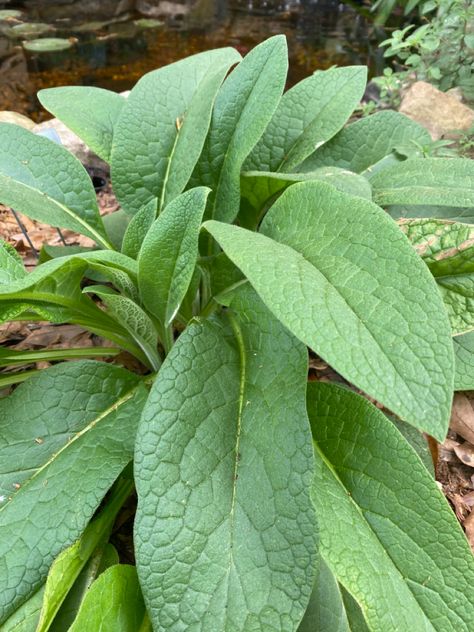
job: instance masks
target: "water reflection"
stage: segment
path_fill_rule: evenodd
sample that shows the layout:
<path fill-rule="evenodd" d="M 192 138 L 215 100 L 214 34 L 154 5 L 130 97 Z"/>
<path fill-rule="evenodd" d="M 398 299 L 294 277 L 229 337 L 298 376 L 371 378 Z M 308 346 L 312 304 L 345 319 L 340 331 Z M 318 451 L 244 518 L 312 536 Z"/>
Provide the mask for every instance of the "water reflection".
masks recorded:
<path fill-rule="evenodd" d="M 363 63 L 374 66 L 377 62 L 372 52 L 372 28 L 361 12 L 334 0 L 119 0 L 29 0 L 24 2 L 0 2 L 0 9 L 20 10 L 20 17 L 0 20 L 0 109 L 14 109 L 40 120 L 44 116 L 35 97 L 37 90 L 55 85 L 78 84 L 96 85 L 116 90 L 127 90 L 145 72 L 199 51 L 226 45 L 236 46 L 243 55 L 254 45 L 273 34 L 283 33 L 287 34 L 290 56 L 290 84 L 320 68 L 326 68 L 334 64 Z M 22 41 L 39 37 L 69 39 L 70 49 L 37 53 L 25 50 Z"/>

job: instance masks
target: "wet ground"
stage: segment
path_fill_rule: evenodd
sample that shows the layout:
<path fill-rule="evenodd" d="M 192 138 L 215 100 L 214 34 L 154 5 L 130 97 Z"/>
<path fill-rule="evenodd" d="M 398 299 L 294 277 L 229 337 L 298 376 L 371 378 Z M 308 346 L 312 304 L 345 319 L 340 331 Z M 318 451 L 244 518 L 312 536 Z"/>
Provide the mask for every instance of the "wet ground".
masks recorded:
<path fill-rule="evenodd" d="M 35 96 L 38 89 L 60 85 L 95 85 L 119 91 L 128 89 L 146 72 L 201 50 L 228 45 L 235 46 L 242 54 L 274 33 L 287 34 L 290 56 L 290 84 L 294 83 L 319 68 L 356 63 L 368 64 L 374 74 L 381 71 L 382 61 L 375 48 L 382 35 L 376 33 L 364 6 L 354 2 L 353 6 L 332 0 L 182 0 L 174 2 L 167 0 L 74 1 L 70 0 L 30 0 L 23 2 L 0 2 L 0 110 L 13 109 L 39 120 L 45 117 Z M 36 39 L 61 39 L 66 49 L 39 51 L 29 50 Z M 20 10 L 19 15 L 2 19 L 2 10 Z"/>

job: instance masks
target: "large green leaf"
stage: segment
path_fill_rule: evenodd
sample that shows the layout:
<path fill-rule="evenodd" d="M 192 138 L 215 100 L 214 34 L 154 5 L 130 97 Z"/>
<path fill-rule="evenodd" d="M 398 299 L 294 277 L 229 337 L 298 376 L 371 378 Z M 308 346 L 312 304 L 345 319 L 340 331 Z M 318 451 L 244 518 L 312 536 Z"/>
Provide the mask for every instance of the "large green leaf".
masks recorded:
<path fill-rule="evenodd" d="M 73 625 L 69 628 L 70 632 L 83 632 L 87 630 L 105 632 L 134 632 L 138 631 L 146 613 L 135 567 L 128 565 L 114 565 L 103 573 L 91 586 L 83 602 Z"/>
<path fill-rule="evenodd" d="M 463 208 L 446 206 L 438 206 L 419 204 L 414 205 L 393 205 L 386 208 L 387 212 L 395 219 L 404 218 L 433 218 L 470 223 L 474 223 L 474 207 Z"/>
<path fill-rule="evenodd" d="M 95 87 L 77 86 L 66 86 L 41 90 L 36 94 L 42 105 L 82 139 L 96 154 L 106 161 L 110 158 L 114 128 L 125 103 L 125 98 L 114 92 Z"/>
<path fill-rule="evenodd" d="M 466 208 L 474 206 L 474 160 L 460 158 L 428 158 L 424 159 L 410 159 L 387 168 L 374 174 L 370 179 L 373 190 L 374 201 L 381 206 L 396 205 L 431 205 Z"/>
<path fill-rule="evenodd" d="M 472 590 L 474 579 L 474 559 L 459 524 L 435 482 L 404 438 L 379 410 L 362 397 L 342 387 L 324 383 L 309 383 L 308 388 L 308 408 L 316 449 L 316 474 L 313 495 L 321 531 L 321 554 L 342 584 L 354 595 L 361 606 L 370 629 L 376 632 L 409 632 L 426 630 L 442 632 L 470 632 L 474 618 L 474 601 Z"/>
<path fill-rule="evenodd" d="M 51 225 L 72 230 L 89 237 L 101 245 L 110 248 L 97 204 L 95 192 L 90 177 L 79 161 L 64 148 L 46 138 L 37 135 L 16 125 L 5 123 L 0 123 L 0 145 L 2 149 L 0 156 L 0 202 L 32 218 Z"/>
<path fill-rule="evenodd" d="M 470 390 L 474 390 L 474 332 L 470 332 L 466 334 L 454 337 L 453 340 L 455 356 L 455 372 L 454 387 L 456 391 Z"/>
<path fill-rule="evenodd" d="M 79 537 L 108 489 L 131 458 L 139 415 L 147 393 L 137 377 L 116 366 L 92 361 L 82 361 L 62 364 L 43 371 L 18 387 L 11 396 L 0 401 L 0 473 L 2 505 L 0 509 L 0 622 L 2 622 L 31 595 L 45 579 L 50 565 L 58 554 Z"/>
<path fill-rule="evenodd" d="M 274 114 L 284 88 L 288 65 L 286 39 L 282 34 L 267 40 L 253 49 L 225 81 L 216 99 L 209 132 L 201 157 L 196 167 L 192 182 L 196 185 L 205 184 L 213 190 L 210 200 L 209 216 L 219 220 L 231 222 L 238 214 L 240 195 L 240 173 L 243 162 L 257 142 Z"/>
<path fill-rule="evenodd" d="M 229 315 L 190 325 L 177 341 L 161 368 L 140 423 L 135 460 L 135 477 L 139 499 L 135 527 L 135 538 L 138 570 L 147 608 L 156 631 L 194 629 L 228 631 L 268 630 L 293 631 L 306 608 L 314 578 L 316 525 L 309 494 L 313 472 L 311 441 L 304 400 L 307 359 L 304 347 L 275 320 L 247 285 L 246 291 L 236 295 Z"/>
<path fill-rule="evenodd" d="M 421 126 L 400 113 L 392 111 L 383 111 L 361 119 L 346 127 L 308 158 L 297 170 L 304 172 L 313 171 L 324 166 L 335 166 L 358 173 L 373 172 L 387 163 L 387 157 L 391 155 L 394 162 L 399 161 L 393 153 L 398 146 L 410 143 L 426 144 L 432 140 L 428 131 Z"/>
<path fill-rule="evenodd" d="M 341 374 L 408 422 L 440 439 L 446 435 L 452 396 L 453 372 L 453 353 L 449 323 L 435 283 L 428 270 L 394 222 L 378 207 L 366 200 L 346 195 L 323 182 L 303 182 L 288 188 L 266 215 L 260 234 L 212 221 L 203 224 L 217 240 L 227 255 L 244 273 L 269 308 L 290 331 L 328 362 Z"/>
<path fill-rule="evenodd" d="M 2 632 L 36 632 L 37 625 L 42 605 L 44 589 L 44 585 L 31 597 L 25 602 L 2 624 L 0 628 Z"/>
<path fill-rule="evenodd" d="M 240 55 L 232 48 L 223 48 L 194 55 L 146 74 L 131 91 L 115 129 L 111 159 L 112 178 L 116 194 L 126 213 L 133 214 L 154 198 L 158 198 L 158 211 L 182 192 L 188 181 L 201 152 L 209 126 L 213 104 L 218 90 L 229 68 L 240 60 Z"/>
<path fill-rule="evenodd" d="M 318 71 L 313 75 L 301 81 L 283 95 L 276 111 L 260 140 L 246 161 L 245 170 L 258 170 L 287 172 L 294 169 L 318 147 L 327 141 L 342 128 L 362 97 L 365 89 L 367 77 L 367 68 L 363 66 L 349 66 L 341 68 L 334 68 L 324 71 Z"/>
<path fill-rule="evenodd" d="M 199 187 L 185 192 L 168 205 L 148 231 L 142 245 L 138 260 L 139 273 L 138 277 L 140 294 L 144 305 L 156 316 L 163 327 L 167 327 L 173 320 L 185 295 L 192 278 L 198 254 L 198 237 L 209 191 L 206 187 Z"/>
<path fill-rule="evenodd" d="M 245 214 L 245 228 L 255 228 L 258 224 L 265 206 L 271 202 L 276 196 L 294 183 L 312 180 L 319 180 L 330 184 L 342 192 L 372 200 L 371 186 L 366 178 L 352 172 L 334 167 L 323 167 L 313 172 L 298 174 L 257 171 L 243 172 L 241 176 L 241 197 L 248 202 L 252 209 Z M 239 219 L 244 217 L 242 210 Z"/>
<path fill-rule="evenodd" d="M 446 307 L 454 334 L 461 334 L 474 329 L 474 226 L 465 224 L 433 219 L 415 219 L 413 220 L 401 220 L 400 225 L 402 230 L 408 237 L 418 253 L 426 263 L 437 282 Z"/>

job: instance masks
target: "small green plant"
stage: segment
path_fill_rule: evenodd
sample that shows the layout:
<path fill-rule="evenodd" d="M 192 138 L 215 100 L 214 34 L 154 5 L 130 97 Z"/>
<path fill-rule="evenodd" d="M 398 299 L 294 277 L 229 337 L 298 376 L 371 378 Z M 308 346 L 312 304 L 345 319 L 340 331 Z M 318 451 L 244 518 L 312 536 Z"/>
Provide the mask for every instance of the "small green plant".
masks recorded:
<path fill-rule="evenodd" d="M 143 76 L 126 99 L 98 88 L 69 87 L 41 91 L 43 105 L 81 136 L 111 167 L 112 183 L 123 210 L 102 220 L 87 172 L 64 148 L 13 125 L 0 124 L 0 200 L 26 215 L 92 237 L 96 249 L 44 249 L 40 264 L 29 274 L 15 251 L 5 243 L 0 248 L 0 318 L 78 323 L 136 356 L 149 371 L 143 376 L 93 358 L 64 362 L 30 376 L 0 403 L 0 618 L 3 630 L 138 630 L 269 631 L 344 630 L 468 632 L 474 618 L 474 561 L 460 527 L 432 477 L 421 431 L 443 440 L 447 431 L 454 384 L 474 388 L 469 336 L 474 329 L 473 231 L 474 197 L 472 160 L 407 154 L 399 148 L 430 143 L 427 131 L 400 114 L 385 110 L 344 127 L 365 90 L 365 67 L 336 68 L 314 74 L 283 94 L 287 68 L 286 39 L 276 35 L 243 58 L 229 47 L 198 54 Z M 110 538 L 116 516 L 135 486 L 138 497 L 134 531 L 136 567 L 121 563 Z M 330 364 L 344 379 L 391 411 L 390 417 L 351 389 L 332 383 L 308 382 L 308 347 Z M 16 355 L 5 349 L 0 356 L 3 366 L 31 362 L 36 352 Z"/>
<path fill-rule="evenodd" d="M 402 69 L 396 72 L 387 68 L 383 75 L 376 80 L 382 91 L 382 97 L 391 97 L 397 103 L 401 87 L 414 80 L 422 80 L 430 82 L 443 91 L 456 87 L 460 87 L 466 99 L 474 101 L 474 6 L 471 0 L 430 0 L 421 5 L 420 11 L 422 16 L 428 16 L 426 23 L 417 28 L 412 24 L 394 31 L 390 37 L 380 44 L 386 47 L 384 57 L 393 57 Z"/>

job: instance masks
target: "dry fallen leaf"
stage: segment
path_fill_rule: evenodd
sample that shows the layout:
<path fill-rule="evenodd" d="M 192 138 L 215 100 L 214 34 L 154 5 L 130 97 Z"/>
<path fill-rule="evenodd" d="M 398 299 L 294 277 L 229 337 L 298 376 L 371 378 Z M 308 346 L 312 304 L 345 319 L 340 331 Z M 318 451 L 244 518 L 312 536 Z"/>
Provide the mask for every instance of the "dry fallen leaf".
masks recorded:
<path fill-rule="evenodd" d="M 450 428 L 471 444 L 474 444 L 474 410 L 472 401 L 465 393 L 456 393 L 453 402 L 450 425 Z"/>
<path fill-rule="evenodd" d="M 465 464 L 471 467 L 474 467 L 474 446 L 468 442 L 464 443 L 454 447 L 454 451 L 460 460 Z"/>

